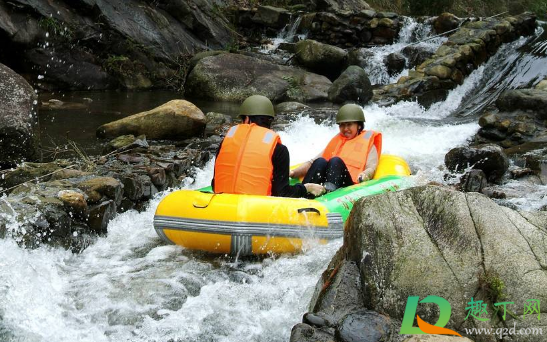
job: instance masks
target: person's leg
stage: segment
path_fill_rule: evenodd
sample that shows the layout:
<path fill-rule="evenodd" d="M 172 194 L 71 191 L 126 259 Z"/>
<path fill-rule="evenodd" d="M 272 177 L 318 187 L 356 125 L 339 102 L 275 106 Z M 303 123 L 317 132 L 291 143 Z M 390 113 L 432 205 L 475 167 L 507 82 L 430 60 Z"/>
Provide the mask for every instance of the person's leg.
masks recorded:
<path fill-rule="evenodd" d="M 341 158 L 337 157 L 332 157 L 329 161 L 326 168 L 326 182 L 330 182 L 337 188 L 348 186 L 354 184 L 350 174 L 345 164 Z"/>
<path fill-rule="evenodd" d="M 312 164 L 303 179 L 302 184 L 311 183 L 321 184 L 325 182 L 326 178 L 327 161 L 323 158 L 317 158 Z"/>

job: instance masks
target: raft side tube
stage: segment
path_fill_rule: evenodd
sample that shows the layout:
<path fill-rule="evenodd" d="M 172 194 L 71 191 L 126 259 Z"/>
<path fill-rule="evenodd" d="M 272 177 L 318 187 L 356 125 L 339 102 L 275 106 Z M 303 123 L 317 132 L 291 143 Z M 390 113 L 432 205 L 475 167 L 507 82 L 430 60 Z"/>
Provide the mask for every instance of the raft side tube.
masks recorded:
<path fill-rule="evenodd" d="M 165 197 L 157 208 L 154 220 L 154 226 L 159 236 L 170 242 L 187 248 L 203 250 L 215 253 L 227 253 L 240 255 L 274 253 L 291 253 L 301 250 L 304 240 L 315 239 L 325 242 L 330 239 L 340 238 L 343 234 L 343 220 L 340 214 L 331 212 L 322 204 L 313 200 L 262 196 L 206 193 L 198 191 L 181 190 L 172 193 Z"/>

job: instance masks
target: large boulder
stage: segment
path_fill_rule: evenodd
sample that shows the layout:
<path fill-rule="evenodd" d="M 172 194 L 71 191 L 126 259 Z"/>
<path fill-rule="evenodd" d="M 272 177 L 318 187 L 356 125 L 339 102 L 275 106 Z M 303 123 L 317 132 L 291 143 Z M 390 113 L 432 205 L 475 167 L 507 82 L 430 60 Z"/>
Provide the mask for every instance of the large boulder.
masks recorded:
<path fill-rule="evenodd" d="M 507 327 L 546 329 L 547 323 L 539 319 L 540 303 L 547 300 L 545 285 L 547 281 L 547 252 L 544 241 L 547 230 L 547 212 L 519 212 L 500 206 L 485 196 L 477 193 L 464 193 L 437 186 L 421 186 L 398 192 L 389 192 L 378 196 L 366 197 L 356 203 L 346 224 L 343 246 L 331 262 L 318 284 L 310 307 L 319 316 L 338 317 L 359 311 L 352 302 L 339 301 L 333 295 L 361 291 L 363 307 L 389 316 L 391 320 L 402 322 L 410 295 L 421 299 L 430 296 L 442 297 L 451 305 L 451 312 L 443 311 L 449 318 L 445 327 L 477 341 L 494 341 L 503 339 L 466 330 L 474 328 L 497 329 Z M 433 325 L 439 317 L 439 306 L 420 303 L 415 315 Z M 522 334 L 517 341 L 544 341 L 541 334 Z M 349 262 L 355 265 L 358 273 L 345 271 Z M 535 303 L 536 312 L 526 310 L 527 306 Z M 493 306 L 504 302 L 507 306 L 507 316 L 503 311 L 503 306 Z M 472 301 L 479 306 L 477 311 L 471 311 Z M 382 341 L 395 341 L 386 335 Z M 429 340 L 411 338 L 409 341 Z M 447 337 L 438 341 L 450 341 Z M 351 283 L 351 292 L 346 291 Z"/>
<path fill-rule="evenodd" d="M 140 113 L 100 126 L 97 130 L 97 136 L 104 138 L 111 138 L 129 134 L 138 135 L 145 135 L 150 139 L 162 139 L 183 140 L 187 138 L 199 135 L 203 132 L 206 124 L 206 120 L 205 116 L 201 110 L 193 104 L 184 100 L 171 100 L 165 104 L 148 111 Z"/>
<path fill-rule="evenodd" d="M 350 66 L 341 74 L 339 78 L 334 81 L 328 92 L 330 101 L 336 103 L 342 103 L 348 101 L 354 101 L 363 104 L 368 102 L 373 96 L 372 86 L 367 74 L 361 67 L 355 66 Z"/>
<path fill-rule="evenodd" d="M 547 120 L 547 90 L 539 89 L 519 89 L 515 90 L 509 90 L 502 93 L 498 98 L 496 102 L 497 107 L 501 110 L 507 111 L 524 110 L 530 110 L 537 113 L 538 119 L 543 120 Z"/>
<path fill-rule="evenodd" d="M 301 70 L 297 68 L 280 65 L 256 58 L 237 54 L 222 54 L 201 59 L 192 70 L 187 79 L 186 88 L 187 94 L 196 97 L 217 100 L 241 102 L 250 95 L 257 94 L 263 95 L 274 101 L 297 101 L 302 102 L 325 101 L 327 97 L 327 92 L 332 83 L 326 77 Z"/>
<path fill-rule="evenodd" d="M 336 79 L 347 66 L 348 52 L 338 47 L 318 42 L 316 40 L 307 40 L 302 40 L 296 44 L 296 59 L 299 64 L 312 71 L 328 77 L 332 80 Z"/>
<path fill-rule="evenodd" d="M 0 64 L 0 109 L 0 164 L 12 164 L 35 157 L 37 145 L 37 116 L 35 111 L 36 95 L 32 87 L 20 76 L 4 65 Z"/>
<path fill-rule="evenodd" d="M 542 241 L 547 229 L 547 213 L 534 213 L 518 212 L 498 205 L 483 195 L 475 193 L 462 193 L 441 187 L 427 186 L 365 199 L 356 205 L 350 217 L 345 236 L 348 259 L 358 262 L 363 280 L 366 285 L 365 302 L 367 307 L 387 314 L 393 318 L 402 319 L 405 309 L 406 299 L 410 296 L 426 297 L 432 295 L 441 296 L 452 305 L 452 315 L 446 327 L 465 334 L 464 328 L 509 326 L 545 328 L 547 324 L 537 320 L 537 314 L 523 320 L 524 306 L 528 299 L 546 300 L 547 263 L 545 246 Z M 472 298 L 476 301 L 482 300 L 487 306 L 486 323 L 467 316 Z M 492 317 L 494 304 L 503 301 L 514 302 L 506 307 L 521 318 L 506 316 L 504 321 L 500 319 L 501 315 Z M 419 305 L 417 315 L 429 322 L 436 322 L 438 311 L 435 306 Z M 521 341 L 541 341 L 541 335 L 530 335 Z M 468 336 L 477 341 L 484 341 L 491 337 Z"/>

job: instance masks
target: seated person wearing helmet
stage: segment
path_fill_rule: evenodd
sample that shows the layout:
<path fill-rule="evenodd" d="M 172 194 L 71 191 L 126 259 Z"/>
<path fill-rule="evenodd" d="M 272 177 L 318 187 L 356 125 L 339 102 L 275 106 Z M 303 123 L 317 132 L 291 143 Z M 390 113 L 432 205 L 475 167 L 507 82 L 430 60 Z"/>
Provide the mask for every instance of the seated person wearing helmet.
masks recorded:
<path fill-rule="evenodd" d="M 365 117 L 362 108 L 354 104 L 348 104 L 341 107 L 337 114 L 336 119 L 340 132 L 329 142 L 327 146 L 318 156 L 303 164 L 289 173 L 289 177 L 298 178 L 304 176 L 303 183 L 309 182 L 323 184 L 328 192 L 336 189 L 372 179 L 376 170 L 381 151 L 382 141 L 381 133 L 370 130 L 364 130 Z"/>
<path fill-rule="evenodd" d="M 283 197 L 305 197 L 309 194 L 317 196 L 325 192 L 324 186 L 317 184 L 297 184 L 293 186 L 289 185 L 289 174 L 290 162 L 288 148 L 282 144 L 279 135 L 270 129 L 273 120 L 275 115 L 273 105 L 267 97 L 259 95 L 254 95 L 247 98 L 240 107 L 240 113 L 243 123 L 230 128 L 219 148 L 216 158 L 212 183 L 213 191 L 217 193 L 268 195 Z"/>

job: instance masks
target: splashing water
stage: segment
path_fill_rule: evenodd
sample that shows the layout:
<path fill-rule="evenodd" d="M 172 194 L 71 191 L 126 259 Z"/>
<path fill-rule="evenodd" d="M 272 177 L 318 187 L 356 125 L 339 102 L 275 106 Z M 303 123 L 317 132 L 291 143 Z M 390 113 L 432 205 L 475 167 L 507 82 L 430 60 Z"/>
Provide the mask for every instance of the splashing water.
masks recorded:
<path fill-rule="evenodd" d="M 389 75 L 387 67 L 384 63 L 384 59 L 391 53 L 399 53 L 411 43 L 416 43 L 415 45 L 420 47 L 427 51 L 434 52 L 446 39 L 446 37 L 440 37 L 432 38 L 431 25 L 424 23 L 418 23 L 413 18 L 403 17 L 403 25 L 399 33 L 398 41 L 391 45 L 378 46 L 365 49 L 370 53 L 370 57 L 366 59 L 366 64 L 364 68 L 367 73 L 372 84 L 381 84 L 396 83 L 400 77 L 408 75 L 408 68 L 397 74 Z"/>

